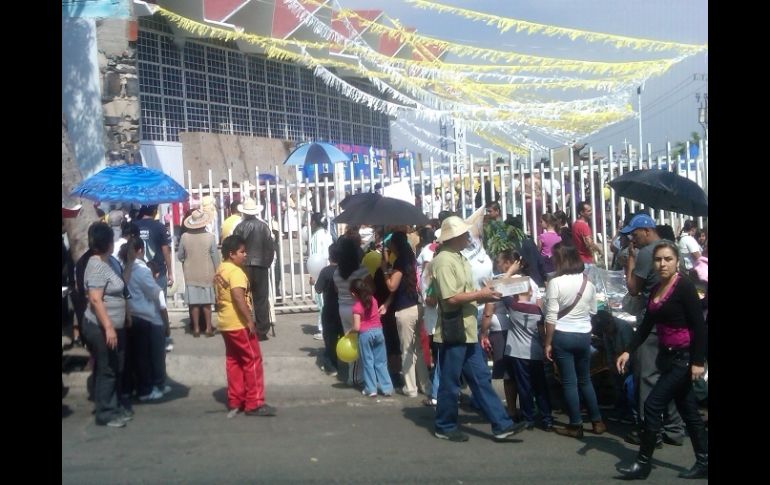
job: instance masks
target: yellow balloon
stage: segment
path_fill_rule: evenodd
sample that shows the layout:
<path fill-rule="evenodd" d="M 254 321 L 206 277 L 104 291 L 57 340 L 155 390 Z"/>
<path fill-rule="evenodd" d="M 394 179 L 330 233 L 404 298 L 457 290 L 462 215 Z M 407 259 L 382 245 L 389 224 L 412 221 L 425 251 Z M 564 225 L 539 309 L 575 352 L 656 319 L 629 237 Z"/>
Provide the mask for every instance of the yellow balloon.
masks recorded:
<path fill-rule="evenodd" d="M 347 363 L 352 363 L 358 359 L 358 349 L 357 334 L 353 333 L 339 339 L 336 346 L 336 351 L 338 359 Z"/>
<path fill-rule="evenodd" d="M 605 186 L 603 189 L 603 199 L 606 200 L 610 199 L 611 195 L 611 190 L 610 188 Z"/>

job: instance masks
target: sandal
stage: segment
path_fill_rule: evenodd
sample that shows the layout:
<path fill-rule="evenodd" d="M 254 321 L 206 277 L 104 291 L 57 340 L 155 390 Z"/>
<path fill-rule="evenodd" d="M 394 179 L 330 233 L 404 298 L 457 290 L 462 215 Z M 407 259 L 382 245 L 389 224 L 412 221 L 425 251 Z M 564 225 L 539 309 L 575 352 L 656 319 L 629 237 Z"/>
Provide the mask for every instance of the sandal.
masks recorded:
<path fill-rule="evenodd" d="M 198 331 L 194 331 L 193 333 L 193 337 L 195 338 L 199 338 L 200 336 L 200 332 Z"/>
<path fill-rule="evenodd" d="M 205 334 L 207 338 L 214 337 L 215 334 L 213 330 L 207 330 L 205 333 Z"/>

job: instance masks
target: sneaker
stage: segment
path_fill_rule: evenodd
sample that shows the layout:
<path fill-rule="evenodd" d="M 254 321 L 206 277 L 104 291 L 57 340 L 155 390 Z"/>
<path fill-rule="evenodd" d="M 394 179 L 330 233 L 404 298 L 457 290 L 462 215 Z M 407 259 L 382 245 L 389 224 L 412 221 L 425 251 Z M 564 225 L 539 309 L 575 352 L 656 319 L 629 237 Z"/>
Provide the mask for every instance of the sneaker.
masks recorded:
<path fill-rule="evenodd" d="M 362 393 L 364 396 L 371 397 L 377 397 L 377 392 L 368 392 L 364 390 L 363 389 Z"/>
<path fill-rule="evenodd" d="M 494 437 L 499 440 L 507 438 L 520 432 L 527 428 L 527 424 L 525 421 L 521 421 L 513 424 L 511 426 L 504 430 L 500 432 L 495 434 Z"/>
<path fill-rule="evenodd" d="M 463 442 L 468 441 L 469 438 L 468 435 L 458 430 L 452 430 L 454 431 L 444 432 L 435 431 L 434 436 L 439 439 L 443 439 L 455 442 Z"/>
<path fill-rule="evenodd" d="M 139 401 L 144 402 L 158 400 L 162 398 L 163 397 L 163 393 L 158 389 L 157 388 L 153 388 L 153 390 L 148 394 L 143 396 L 139 396 Z"/>
<path fill-rule="evenodd" d="M 227 416 L 228 419 L 232 419 L 240 413 L 240 409 L 238 408 L 233 408 L 228 411 Z"/>
<path fill-rule="evenodd" d="M 165 395 L 171 392 L 172 390 L 171 386 L 165 384 L 162 388 L 157 386 L 154 386 L 154 390 L 161 393 L 163 395 Z"/>
<path fill-rule="evenodd" d="M 245 411 L 244 414 L 248 416 L 252 416 L 269 417 L 275 416 L 277 412 L 277 409 L 267 404 L 263 404 L 262 406 L 254 409 Z"/>
<path fill-rule="evenodd" d="M 171 352 L 174 348 L 173 341 L 171 337 L 166 337 L 166 346 L 165 348 L 166 352 Z"/>
<path fill-rule="evenodd" d="M 418 396 L 418 393 L 416 392 L 411 393 L 407 392 L 404 388 L 401 388 L 398 392 L 403 395 L 409 398 L 414 398 Z"/>
<path fill-rule="evenodd" d="M 433 407 L 437 406 L 437 399 L 430 398 L 426 398 L 422 402 L 424 406 Z"/>
<path fill-rule="evenodd" d="M 101 423 L 97 422 L 98 425 L 106 426 L 116 428 L 121 428 L 126 426 L 126 421 L 124 420 L 120 417 L 117 417 L 105 423 Z"/>
<path fill-rule="evenodd" d="M 338 375 L 338 371 L 333 367 L 328 367 L 330 368 L 325 369 L 326 375 L 333 377 L 335 377 Z"/>
<path fill-rule="evenodd" d="M 123 409 L 120 412 L 119 418 L 124 420 L 126 422 L 133 420 L 134 414 L 133 410 Z"/>
<path fill-rule="evenodd" d="M 313 337 L 314 340 L 323 340 L 323 334 L 319 332 L 319 333 L 314 334 Z"/>

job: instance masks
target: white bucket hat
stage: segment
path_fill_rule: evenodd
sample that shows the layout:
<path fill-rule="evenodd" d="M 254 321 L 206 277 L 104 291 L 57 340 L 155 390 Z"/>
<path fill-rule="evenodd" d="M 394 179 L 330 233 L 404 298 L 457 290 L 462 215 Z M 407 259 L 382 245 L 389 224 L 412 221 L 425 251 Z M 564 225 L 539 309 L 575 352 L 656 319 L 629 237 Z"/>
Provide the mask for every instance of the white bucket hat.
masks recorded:
<path fill-rule="evenodd" d="M 238 210 L 243 214 L 250 215 L 258 215 L 262 211 L 263 207 L 259 204 L 252 198 L 247 198 L 243 203 L 238 206 Z"/>
<path fill-rule="evenodd" d="M 442 243 L 460 236 L 468 232 L 470 226 L 463 221 L 459 216 L 450 216 L 443 221 L 440 230 L 440 234 L 437 239 Z"/>

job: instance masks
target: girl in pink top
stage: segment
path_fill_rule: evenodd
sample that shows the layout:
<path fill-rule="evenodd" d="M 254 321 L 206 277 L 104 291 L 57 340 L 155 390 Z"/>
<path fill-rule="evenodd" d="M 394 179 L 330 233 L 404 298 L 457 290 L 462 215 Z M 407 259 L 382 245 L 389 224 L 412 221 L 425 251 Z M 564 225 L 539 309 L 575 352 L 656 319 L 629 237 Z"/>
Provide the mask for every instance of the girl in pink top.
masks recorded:
<path fill-rule="evenodd" d="M 363 279 L 354 279 L 350 284 L 350 291 L 354 301 L 352 308 L 353 323 L 351 332 L 359 332 L 358 343 L 359 353 L 363 366 L 363 374 L 364 384 L 363 395 L 376 398 L 378 387 L 385 397 L 393 394 L 393 387 L 388 370 L 384 336 L 380 319 L 377 300 L 373 296 L 371 286 Z"/>
<path fill-rule="evenodd" d="M 538 246 L 543 257 L 544 261 L 545 272 L 549 273 L 554 271 L 554 267 L 551 259 L 553 246 L 561 241 L 563 239 L 555 231 L 558 222 L 554 215 L 550 213 L 544 213 L 541 218 L 542 224 L 544 228 L 544 232 L 538 235 Z"/>

